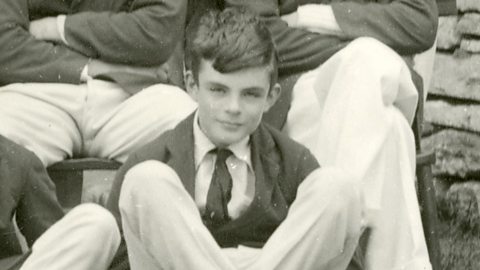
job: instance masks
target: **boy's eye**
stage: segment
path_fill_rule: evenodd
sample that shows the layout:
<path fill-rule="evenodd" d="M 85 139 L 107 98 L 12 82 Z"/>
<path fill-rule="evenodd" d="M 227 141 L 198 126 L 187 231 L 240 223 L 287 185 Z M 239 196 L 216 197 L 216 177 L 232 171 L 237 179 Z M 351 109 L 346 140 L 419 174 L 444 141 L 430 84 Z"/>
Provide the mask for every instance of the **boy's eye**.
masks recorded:
<path fill-rule="evenodd" d="M 208 89 L 212 92 L 218 93 L 222 93 L 226 91 L 222 88 L 218 87 L 211 87 Z"/>
<path fill-rule="evenodd" d="M 249 91 L 244 94 L 244 95 L 248 97 L 256 98 L 261 97 L 261 94 L 259 92 L 253 91 Z"/>

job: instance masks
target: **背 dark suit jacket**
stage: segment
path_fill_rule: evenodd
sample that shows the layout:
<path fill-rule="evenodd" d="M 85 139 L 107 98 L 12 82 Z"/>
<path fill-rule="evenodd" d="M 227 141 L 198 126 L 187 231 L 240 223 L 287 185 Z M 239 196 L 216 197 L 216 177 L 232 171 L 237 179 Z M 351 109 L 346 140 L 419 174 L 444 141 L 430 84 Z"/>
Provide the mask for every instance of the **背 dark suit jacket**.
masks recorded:
<path fill-rule="evenodd" d="M 158 66 L 166 62 L 175 50 L 179 42 L 183 38 L 187 5 L 188 0 L 1 0 L 0 5 L 0 85 L 18 82 L 54 82 L 79 84 L 81 72 L 89 58 L 97 59 L 112 63 L 127 64 L 133 66 Z M 60 14 L 67 15 L 65 26 L 65 35 L 69 47 L 64 45 L 35 39 L 28 31 L 30 21 L 49 16 L 56 16 Z"/>
<path fill-rule="evenodd" d="M 12 221 L 13 215 L 16 214 L 16 220 L 21 232 L 25 237 L 29 246 L 45 231 L 58 220 L 63 216 L 63 211 L 57 200 L 54 184 L 49 177 L 41 161 L 31 152 L 0 135 L 0 258 L 7 256 L 12 255 L 21 251 L 18 244 L 16 236 L 13 230 Z"/>
<path fill-rule="evenodd" d="M 251 204 L 244 214 L 238 218 L 211 232 L 221 246 L 235 246 L 239 244 L 258 247 L 263 245 L 280 223 L 285 219 L 289 207 L 295 199 L 298 186 L 313 170 L 319 167 L 318 163 L 309 150 L 267 125 L 261 124 L 251 136 L 250 141 L 252 164 L 256 180 L 255 189 L 255 196 Z M 156 160 L 164 162 L 176 172 L 181 180 L 187 192 L 194 198 L 195 190 L 195 178 L 193 124 L 193 114 L 173 129 L 165 133 L 139 150 L 133 153 L 119 171 L 114 182 L 110 196 L 108 206 L 119 222 L 120 216 L 118 201 L 121 188 L 126 172 L 135 165 L 147 160 Z M 161 210 L 157 213 L 161 216 Z"/>

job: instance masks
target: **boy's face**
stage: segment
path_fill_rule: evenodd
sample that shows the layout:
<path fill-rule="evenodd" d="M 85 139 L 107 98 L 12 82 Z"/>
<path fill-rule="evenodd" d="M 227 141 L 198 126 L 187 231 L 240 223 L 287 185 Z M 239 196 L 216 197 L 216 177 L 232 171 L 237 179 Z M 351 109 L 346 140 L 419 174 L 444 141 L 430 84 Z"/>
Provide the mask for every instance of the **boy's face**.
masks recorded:
<path fill-rule="evenodd" d="M 192 97 L 198 102 L 198 110 L 199 124 L 202 130 L 213 143 L 219 147 L 224 147 L 237 142 L 250 135 L 258 126 L 261 120 L 262 114 L 267 111 L 275 102 L 280 92 L 280 88 L 277 83 L 270 91 L 270 70 L 266 67 L 259 67 L 249 68 L 229 73 L 222 74 L 214 69 L 210 61 L 202 60 L 198 72 L 198 85 L 195 81 L 191 72 L 186 72 L 187 88 Z"/>

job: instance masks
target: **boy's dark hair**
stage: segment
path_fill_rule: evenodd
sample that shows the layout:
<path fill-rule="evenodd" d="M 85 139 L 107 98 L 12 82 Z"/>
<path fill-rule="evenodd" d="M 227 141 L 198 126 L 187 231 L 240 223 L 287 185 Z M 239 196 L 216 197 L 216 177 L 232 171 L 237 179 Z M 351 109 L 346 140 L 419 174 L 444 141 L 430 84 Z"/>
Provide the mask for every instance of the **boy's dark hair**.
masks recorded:
<path fill-rule="evenodd" d="M 207 60 L 212 61 L 213 68 L 221 73 L 226 73 L 238 71 L 246 68 L 268 66 L 272 69 L 270 79 L 270 87 L 273 87 L 277 80 L 278 73 L 277 68 L 277 58 L 276 53 L 271 35 L 268 29 L 253 12 L 249 11 L 245 8 L 233 7 L 235 8 L 228 8 L 222 11 L 214 10 L 209 10 L 203 13 L 203 15 L 192 20 L 187 29 L 187 36 L 185 57 L 186 69 L 191 71 L 196 82 L 198 82 L 198 73 L 201 60 Z"/>

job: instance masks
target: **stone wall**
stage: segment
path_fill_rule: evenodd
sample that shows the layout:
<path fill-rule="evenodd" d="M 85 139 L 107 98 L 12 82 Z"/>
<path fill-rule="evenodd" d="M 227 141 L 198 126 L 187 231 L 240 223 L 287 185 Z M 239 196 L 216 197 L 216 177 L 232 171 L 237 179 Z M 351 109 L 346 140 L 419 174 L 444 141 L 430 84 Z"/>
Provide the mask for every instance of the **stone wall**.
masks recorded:
<path fill-rule="evenodd" d="M 435 180 L 440 217 L 442 225 L 441 233 L 442 257 L 443 269 L 480 269 L 480 214 L 479 210 L 480 194 L 480 0 L 457 0 L 458 15 L 440 17 L 434 72 L 432 82 L 425 106 L 425 121 L 427 133 L 422 141 L 423 147 L 427 149 L 434 149 L 436 153 L 436 162 L 433 169 Z"/>

